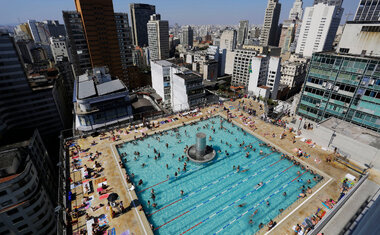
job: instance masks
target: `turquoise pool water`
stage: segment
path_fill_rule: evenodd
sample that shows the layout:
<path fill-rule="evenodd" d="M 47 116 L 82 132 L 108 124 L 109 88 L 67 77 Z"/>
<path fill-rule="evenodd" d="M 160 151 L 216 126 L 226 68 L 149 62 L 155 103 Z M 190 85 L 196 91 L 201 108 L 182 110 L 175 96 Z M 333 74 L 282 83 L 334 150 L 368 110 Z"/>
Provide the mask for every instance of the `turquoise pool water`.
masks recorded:
<path fill-rule="evenodd" d="M 216 117 L 190 125 L 178 128 L 177 132 L 173 130 L 169 130 L 161 134 L 157 134 L 138 141 L 124 143 L 118 148 L 119 154 L 126 152 L 127 156 L 121 157 L 129 175 L 134 174 L 133 182 L 136 187 L 136 192 L 143 207 L 149 221 L 153 224 L 155 234 L 216 234 L 251 234 L 258 231 L 260 223 L 266 224 L 280 213 L 279 209 L 285 209 L 296 201 L 303 185 L 313 187 L 316 183 L 313 179 L 313 175 L 281 157 L 281 153 L 271 151 L 271 147 L 259 146 L 260 140 L 220 117 Z M 197 164 L 182 158 L 185 146 L 192 146 L 195 142 L 195 134 L 201 131 L 207 135 L 207 144 L 221 151 L 212 162 L 204 164 Z M 240 172 L 233 170 L 233 166 L 240 166 Z M 154 202 L 151 196 L 152 188 L 156 197 Z M 263 186 L 258 189 L 256 185 L 263 181 Z M 251 143 L 253 148 L 243 149 Z M 142 185 L 137 185 L 140 179 L 144 181 Z M 250 218 L 255 210 L 258 210 L 257 214 Z M 185 172 L 183 169 L 185 161 L 187 165 Z M 179 167 L 181 172 L 175 177 Z M 156 208 L 152 207 L 153 202 L 157 204 Z M 221 119 L 224 129 L 220 128 Z M 159 152 L 161 157 L 154 158 Z M 245 157 L 248 151 L 250 156 Z M 134 154 L 138 151 L 140 156 Z M 209 135 L 213 138 L 210 142 Z M 311 183 L 306 183 L 309 178 Z M 282 195 L 285 190 L 286 196 Z M 147 200 L 151 202 L 150 207 Z M 244 145 L 240 146 L 244 140 Z M 298 170 L 301 176 L 297 174 Z"/>

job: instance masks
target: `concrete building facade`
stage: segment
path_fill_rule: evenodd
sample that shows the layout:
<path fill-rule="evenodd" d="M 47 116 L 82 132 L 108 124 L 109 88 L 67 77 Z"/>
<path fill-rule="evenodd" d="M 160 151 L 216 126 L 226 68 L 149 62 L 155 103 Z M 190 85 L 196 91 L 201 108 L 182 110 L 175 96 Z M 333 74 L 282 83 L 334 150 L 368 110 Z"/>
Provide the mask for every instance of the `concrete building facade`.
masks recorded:
<path fill-rule="evenodd" d="M 189 47 L 191 48 L 193 45 L 193 30 L 188 24 L 187 26 L 183 26 L 182 29 L 181 43 L 184 47 L 188 48 Z"/>
<path fill-rule="evenodd" d="M 256 50 L 241 49 L 237 49 L 236 52 L 234 59 L 232 76 L 231 83 L 234 86 L 248 86 L 250 73 L 250 69 L 252 60 L 252 58 L 258 54 Z"/>
<path fill-rule="evenodd" d="M 341 38 L 337 47 L 337 53 L 345 53 L 357 55 L 362 55 L 380 57 L 380 49 L 379 45 L 380 41 L 380 21 L 376 22 L 367 22 L 355 21 L 346 22 Z"/>
<path fill-rule="evenodd" d="M 228 51 L 226 52 L 232 51 L 236 48 L 237 40 L 237 34 L 235 30 L 224 30 L 221 36 L 220 41 L 220 47 L 221 49 L 225 49 Z"/>
<path fill-rule="evenodd" d="M 307 63 L 307 59 L 305 58 L 294 58 L 294 54 L 288 60 L 281 63 L 281 78 L 280 83 L 286 85 L 290 88 L 301 87 L 304 81 L 306 75 Z"/>
<path fill-rule="evenodd" d="M 149 46 L 150 54 L 150 59 L 153 60 L 163 60 L 169 58 L 169 25 L 168 21 L 162 20 L 159 14 L 155 14 L 150 17 L 150 21 L 147 23 L 148 35 Z"/>
<path fill-rule="evenodd" d="M 331 6 L 321 3 L 320 3 L 311 7 L 307 7 L 304 14 L 296 49 L 296 53 L 305 57 L 311 57 L 314 52 L 328 51 L 332 49 L 333 42 L 343 13 L 343 9 L 337 6 Z"/>
<path fill-rule="evenodd" d="M 289 20 L 301 20 L 303 16 L 303 1 L 301 0 L 295 0 L 291 9 L 289 13 Z"/>
<path fill-rule="evenodd" d="M 247 20 L 243 20 L 239 22 L 239 28 L 237 38 L 237 44 L 240 46 L 242 46 L 245 42 L 246 39 L 248 39 L 249 23 L 249 21 Z"/>
<path fill-rule="evenodd" d="M 266 46 L 270 45 L 273 46 L 277 46 L 276 43 L 277 38 L 276 38 L 278 27 L 279 19 L 281 11 L 281 4 L 277 1 L 279 0 L 268 0 L 267 8 L 266 8 L 264 20 L 264 24 L 261 32 L 260 39 L 260 45 L 262 46 Z"/>
<path fill-rule="evenodd" d="M 56 62 L 60 60 L 61 60 L 62 57 L 66 57 L 69 58 L 69 56 L 66 39 L 64 36 L 59 36 L 61 37 L 51 37 L 49 38 L 51 50 L 53 54 L 54 60 Z"/>
<path fill-rule="evenodd" d="M 277 99 L 277 94 L 280 83 L 281 73 L 280 71 L 281 67 L 281 58 L 276 56 L 258 55 L 252 58 L 250 68 L 249 74 L 248 93 L 257 96 L 263 96 L 267 98 L 266 91 L 270 91 L 269 97 L 273 99 Z"/>

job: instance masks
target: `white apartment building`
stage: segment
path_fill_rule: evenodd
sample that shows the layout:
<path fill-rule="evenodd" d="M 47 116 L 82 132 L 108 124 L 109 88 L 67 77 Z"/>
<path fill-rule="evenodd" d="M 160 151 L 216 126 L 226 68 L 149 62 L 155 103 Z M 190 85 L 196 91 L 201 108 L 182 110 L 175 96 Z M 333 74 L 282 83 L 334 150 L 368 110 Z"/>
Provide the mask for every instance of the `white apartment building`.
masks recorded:
<path fill-rule="evenodd" d="M 250 73 L 250 68 L 252 60 L 253 57 L 257 55 L 257 51 L 253 50 L 243 49 L 237 49 L 234 58 L 233 69 L 231 83 L 234 86 L 248 86 L 248 84 Z"/>
<path fill-rule="evenodd" d="M 226 52 L 232 51 L 236 48 L 237 40 L 237 32 L 234 30 L 224 30 L 221 36 L 220 41 L 220 47 L 221 49 L 225 49 L 228 51 Z"/>
<path fill-rule="evenodd" d="M 281 71 L 281 58 L 276 56 L 258 55 L 251 58 L 251 67 L 249 75 L 248 93 L 252 95 L 258 96 L 262 96 L 268 99 L 267 91 L 270 91 L 270 97 L 275 100 L 277 97 L 278 88 L 280 84 L 281 74 L 280 69 Z"/>
<path fill-rule="evenodd" d="M 188 110 L 204 104 L 206 100 L 205 97 L 205 92 L 203 84 L 203 78 L 196 74 L 190 71 L 178 73 L 173 74 L 171 81 L 171 85 L 172 91 L 171 100 L 172 108 L 174 112 L 180 112 L 178 111 Z"/>
<path fill-rule="evenodd" d="M 296 49 L 296 53 L 305 57 L 311 57 L 314 52 L 328 51 L 332 49 L 332 45 L 343 13 L 343 9 L 338 6 L 331 6 L 321 3 L 319 3 L 311 7 L 306 7 L 303 18 L 297 45 Z"/>
<path fill-rule="evenodd" d="M 168 21 L 161 20 L 161 18 L 159 14 L 155 14 L 150 16 L 150 20 L 147 24 L 148 36 L 149 47 L 150 53 L 150 59 L 153 60 L 161 60 L 169 58 L 169 25 Z"/>
<path fill-rule="evenodd" d="M 151 67 L 152 87 L 155 89 L 156 93 L 162 97 L 164 104 L 171 108 L 175 112 L 188 109 L 195 106 L 205 103 L 205 96 L 203 84 L 203 78 L 184 67 L 180 67 L 172 63 L 165 60 L 161 60 L 159 61 L 151 61 Z"/>
<path fill-rule="evenodd" d="M 368 22 L 352 21 L 346 23 L 345 27 L 337 48 L 337 53 L 345 53 L 357 55 L 373 56 L 380 57 L 380 45 L 379 47 L 380 39 L 380 22 Z"/>
<path fill-rule="evenodd" d="M 49 38 L 51 50 L 53 55 L 54 60 L 57 64 L 58 61 L 62 61 L 62 58 L 65 57 L 69 58 L 69 54 L 68 52 L 66 38 L 63 36 L 58 37 L 60 38 L 52 37 Z"/>
<path fill-rule="evenodd" d="M 171 75 L 171 71 L 174 66 L 172 63 L 165 60 L 161 60 L 157 61 L 151 61 L 151 72 L 152 86 L 155 90 L 158 95 L 160 95 L 164 103 L 171 106 L 171 89 L 170 85 Z"/>

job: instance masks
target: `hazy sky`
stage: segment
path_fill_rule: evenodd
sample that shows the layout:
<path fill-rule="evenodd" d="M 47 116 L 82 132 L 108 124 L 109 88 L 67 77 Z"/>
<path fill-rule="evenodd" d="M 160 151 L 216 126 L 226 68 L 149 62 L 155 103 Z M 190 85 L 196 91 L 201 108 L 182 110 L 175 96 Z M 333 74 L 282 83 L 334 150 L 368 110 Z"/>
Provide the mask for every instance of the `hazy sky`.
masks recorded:
<path fill-rule="evenodd" d="M 205 24 L 238 24 L 239 20 L 245 19 L 249 20 L 250 24 L 262 24 L 266 6 L 268 0 L 149 0 L 141 0 L 136 2 L 156 5 L 156 12 L 161 14 L 162 19 L 169 20 L 170 25 L 177 23 L 181 25 L 188 24 L 194 24 L 198 25 Z M 15 24 L 21 23 L 31 19 L 41 20 L 50 19 L 57 19 L 62 23 L 62 10 L 75 10 L 74 0 L 11 0 L 2 5 L 0 11 L 0 25 Z M 359 0 L 344 0 L 343 7 L 345 8 L 342 22 L 345 21 L 347 13 L 355 13 Z M 287 19 L 294 0 L 279 0 L 282 5 L 280 22 Z M 129 3 L 137 1 L 123 0 L 114 0 L 114 10 L 118 12 L 129 12 Z M 312 5 L 313 0 L 304 0 L 304 8 Z M 349 21 L 354 16 L 349 16 Z"/>

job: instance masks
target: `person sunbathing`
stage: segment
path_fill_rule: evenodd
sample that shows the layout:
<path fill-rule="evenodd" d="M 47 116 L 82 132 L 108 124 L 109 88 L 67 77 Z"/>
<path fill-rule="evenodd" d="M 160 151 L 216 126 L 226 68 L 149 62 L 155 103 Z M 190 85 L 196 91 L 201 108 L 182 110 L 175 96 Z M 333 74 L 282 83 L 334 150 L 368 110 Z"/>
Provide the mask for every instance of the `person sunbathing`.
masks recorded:
<path fill-rule="evenodd" d="M 104 206 L 104 204 L 100 203 L 98 206 L 92 207 L 90 208 L 94 211 L 95 211 L 100 208 Z"/>

